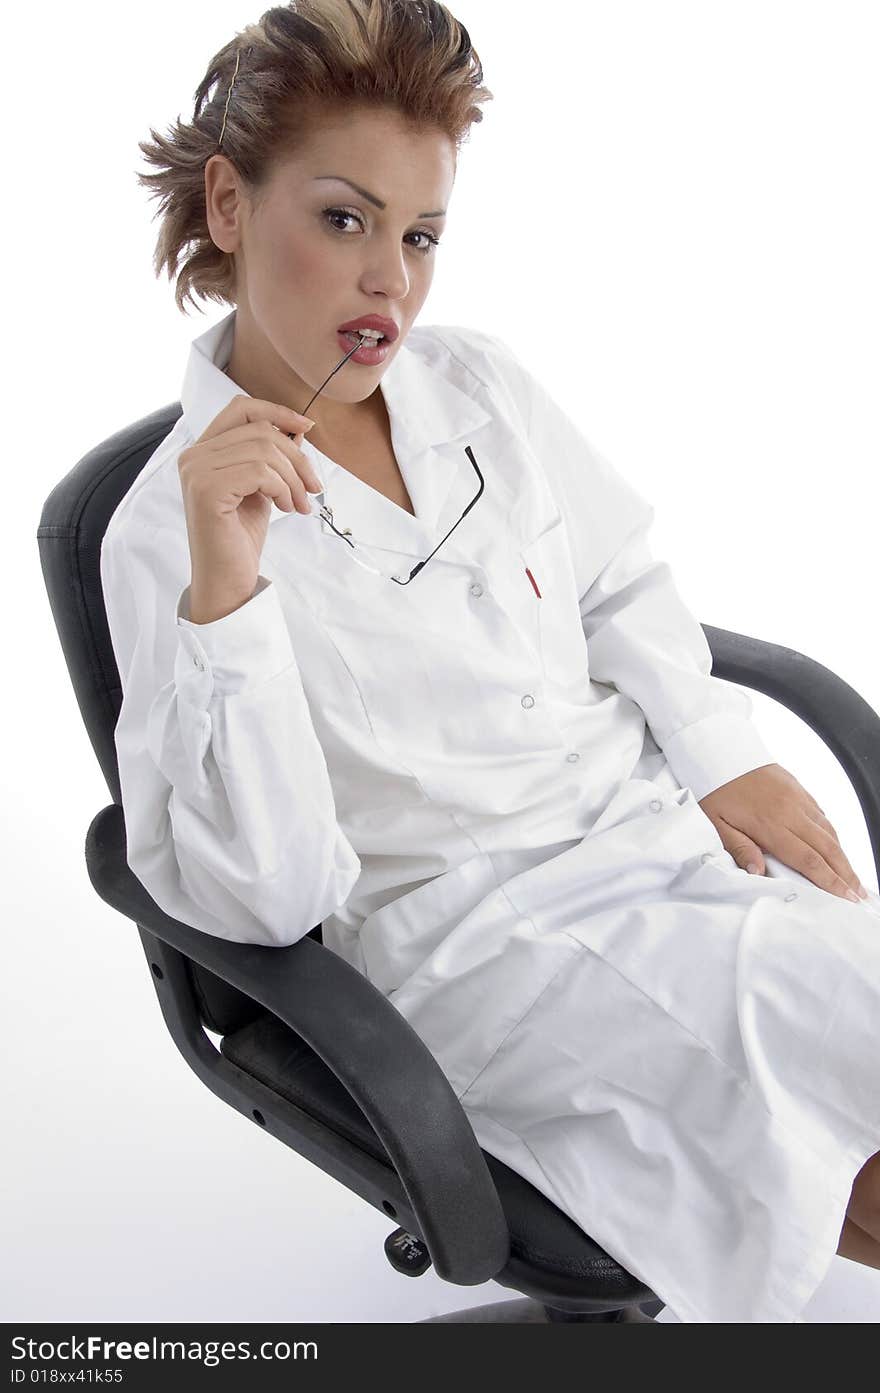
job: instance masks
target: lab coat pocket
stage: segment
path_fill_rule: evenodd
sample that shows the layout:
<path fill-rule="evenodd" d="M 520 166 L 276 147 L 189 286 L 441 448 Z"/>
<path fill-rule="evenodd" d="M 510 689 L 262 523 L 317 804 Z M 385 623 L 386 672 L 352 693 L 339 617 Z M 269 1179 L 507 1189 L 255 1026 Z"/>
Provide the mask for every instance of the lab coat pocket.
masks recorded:
<path fill-rule="evenodd" d="M 497 887 L 454 924 L 448 923 L 441 941 L 399 988 L 388 995 L 391 1003 L 407 1019 L 437 1060 L 459 1097 L 465 1093 L 511 1031 L 520 1023 L 553 977 L 584 950 L 569 933 L 546 933 L 529 918 L 520 916 L 502 886 Z"/>
<path fill-rule="evenodd" d="M 388 994 L 400 988 L 459 924 L 499 885 L 490 854 L 482 853 L 424 882 L 368 915 L 358 932 L 368 979 L 384 993 Z"/>
<path fill-rule="evenodd" d="M 575 696 L 579 690 L 589 684 L 588 652 L 579 609 L 577 586 L 564 519 L 559 514 L 543 532 L 520 548 L 523 570 L 521 585 L 531 607 L 530 634 L 534 634 L 547 681 Z"/>

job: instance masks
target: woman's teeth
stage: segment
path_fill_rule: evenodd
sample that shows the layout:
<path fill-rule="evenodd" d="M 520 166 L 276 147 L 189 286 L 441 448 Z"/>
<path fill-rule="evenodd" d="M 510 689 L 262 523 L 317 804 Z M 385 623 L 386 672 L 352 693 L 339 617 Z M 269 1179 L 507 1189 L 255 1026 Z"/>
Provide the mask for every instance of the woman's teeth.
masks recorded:
<path fill-rule="evenodd" d="M 354 342 L 359 342 L 363 337 L 372 343 L 377 343 L 383 340 L 385 336 L 377 331 L 372 331 L 364 330 L 362 331 L 343 331 L 346 337 L 350 338 Z"/>

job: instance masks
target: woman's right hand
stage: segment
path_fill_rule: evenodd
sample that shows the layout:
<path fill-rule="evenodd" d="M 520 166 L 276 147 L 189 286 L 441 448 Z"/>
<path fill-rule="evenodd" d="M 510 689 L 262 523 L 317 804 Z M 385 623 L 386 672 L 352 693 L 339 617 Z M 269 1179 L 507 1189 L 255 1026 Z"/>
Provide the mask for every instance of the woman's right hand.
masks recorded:
<path fill-rule="evenodd" d="M 245 602 L 255 589 L 273 501 L 285 512 L 311 513 L 306 491 L 319 492 L 321 487 L 298 444 L 314 423 L 291 408 L 241 394 L 234 397 L 206 428 L 195 444 L 182 452 L 178 462 L 193 573 L 193 591 L 204 597 L 211 593 L 231 600 L 230 609 Z"/>

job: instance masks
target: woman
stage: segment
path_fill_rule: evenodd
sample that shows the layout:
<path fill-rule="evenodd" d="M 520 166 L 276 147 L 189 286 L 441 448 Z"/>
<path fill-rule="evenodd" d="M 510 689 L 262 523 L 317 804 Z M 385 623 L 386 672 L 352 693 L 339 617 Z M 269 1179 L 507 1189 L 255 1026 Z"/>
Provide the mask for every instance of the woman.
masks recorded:
<path fill-rule="evenodd" d="M 306 0 L 272 9 L 217 54 L 197 92 L 193 120 L 141 147 L 158 171 L 142 176 L 164 199 L 156 267 L 177 276 L 177 305 L 195 292 L 235 308 L 194 342 L 181 393 L 183 414 L 114 513 L 102 547 L 102 578 L 124 697 L 116 735 L 131 866 L 164 911 L 232 941 L 288 945 L 322 922 L 324 943 L 369 976 L 421 1034 L 455 1088 L 482 1146 L 525 1176 L 685 1321 L 793 1321 L 838 1253 L 880 1268 L 880 1115 L 874 1056 L 880 984 L 879 897 L 858 898 L 858 880 L 821 808 L 762 744 L 745 691 L 714 679 L 704 634 L 645 541 L 654 511 L 591 445 L 505 343 L 480 329 L 418 325 L 448 213 L 459 147 L 490 94 L 466 30 L 438 3 Z M 360 347 L 365 315 L 386 328 L 386 346 Z"/>

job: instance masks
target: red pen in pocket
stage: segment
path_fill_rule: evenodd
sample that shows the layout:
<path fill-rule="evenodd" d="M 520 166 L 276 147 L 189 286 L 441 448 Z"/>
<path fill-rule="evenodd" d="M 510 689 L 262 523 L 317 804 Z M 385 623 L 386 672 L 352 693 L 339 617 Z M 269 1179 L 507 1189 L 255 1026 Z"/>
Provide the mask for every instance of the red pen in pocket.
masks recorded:
<path fill-rule="evenodd" d="M 525 567 L 526 572 L 538 598 L 542 598 L 541 593 L 529 568 Z"/>

